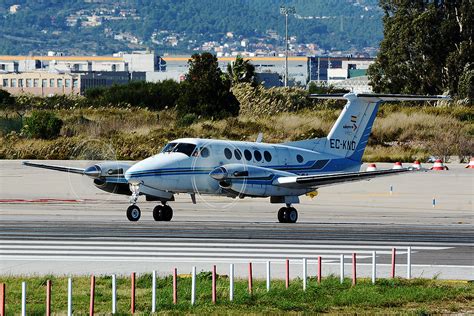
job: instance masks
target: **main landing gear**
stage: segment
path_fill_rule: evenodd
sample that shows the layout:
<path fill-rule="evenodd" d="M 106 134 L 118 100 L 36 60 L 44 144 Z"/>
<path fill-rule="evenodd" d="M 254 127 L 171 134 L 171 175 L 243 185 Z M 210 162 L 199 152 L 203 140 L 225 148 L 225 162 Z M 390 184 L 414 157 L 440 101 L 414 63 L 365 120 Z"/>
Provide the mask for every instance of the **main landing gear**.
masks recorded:
<path fill-rule="evenodd" d="M 153 210 L 153 217 L 155 220 L 156 221 L 169 221 L 171 220 L 173 216 L 173 212 L 172 208 L 168 205 L 164 204 L 165 205 L 157 205 Z"/>
<path fill-rule="evenodd" d="M 278 212 L 278 219 L 280 223 L 296 223 L 296 222 L 298 218 L 298 214 L 297 210 L 289 205 L 285 206 L 287 207 L 282 207 Z"/>
<path fill-rule="evenodd" d="M 132 193 L 130 200 L 131 205 L 127 209 L 126 213 L 128 220 L 135 222 L 139 220 L 141 215 L 140 208 L 136 205 L 139 195 L 139 184 L 130 184 L 130 189 Z M 153 210 L 153 217 L 155 221 L 170 221 L 173 216 L 173 209 L 162 201 L 163 205 L 157 205 Z"/>

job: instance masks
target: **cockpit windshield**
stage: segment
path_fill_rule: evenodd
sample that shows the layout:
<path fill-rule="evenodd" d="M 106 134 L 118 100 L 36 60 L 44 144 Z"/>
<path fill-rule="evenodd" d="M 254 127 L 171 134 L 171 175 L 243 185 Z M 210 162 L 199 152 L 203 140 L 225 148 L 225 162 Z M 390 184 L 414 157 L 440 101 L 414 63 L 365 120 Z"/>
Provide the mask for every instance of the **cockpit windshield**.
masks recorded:
<path fill-rule="evenodd" d="M 173 142 L 168 144 L 163 148 L 162 153 L 166 153 L 177 152 L 186 154 L 187 156 L 191 156 L 196 147 L 196 145 L 195 144 L 185 143 L 173 143 Z"/>

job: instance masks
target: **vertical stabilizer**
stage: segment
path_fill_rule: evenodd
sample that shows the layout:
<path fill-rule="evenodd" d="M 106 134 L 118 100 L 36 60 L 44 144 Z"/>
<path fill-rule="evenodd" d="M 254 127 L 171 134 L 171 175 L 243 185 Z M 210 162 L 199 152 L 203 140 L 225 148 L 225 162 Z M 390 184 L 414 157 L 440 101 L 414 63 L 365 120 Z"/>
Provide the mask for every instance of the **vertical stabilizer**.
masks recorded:
<path fill-rule="evenodd" d="M 370 135 L 372 128 L 378 109 L 380 101 L 360 98 L 353 94 L 346 94 L 345 97 L 348 101 L 334 125 L 326 138 L 324 151 L 342 157 L 346 157 L 356 161 L 361 160 Z"/>
<path fill-rule="evenodd" d="M 408 95 L 382 94 L 362 94 L 346 93 L 348 94 L 316 95 L 312 95 L 309 97 L 323 99 L 346 99 L 347 102 L 327 137 L 286 143 L 284 145 L 307 149 L 320 152 L 324 152 L 339 157 L 347 158 L 354 161 L 361 162 L 377 113 L 380 103 L 387 101 L 427 101 L 450 100 L 450 96 L 430 96 Z"/>

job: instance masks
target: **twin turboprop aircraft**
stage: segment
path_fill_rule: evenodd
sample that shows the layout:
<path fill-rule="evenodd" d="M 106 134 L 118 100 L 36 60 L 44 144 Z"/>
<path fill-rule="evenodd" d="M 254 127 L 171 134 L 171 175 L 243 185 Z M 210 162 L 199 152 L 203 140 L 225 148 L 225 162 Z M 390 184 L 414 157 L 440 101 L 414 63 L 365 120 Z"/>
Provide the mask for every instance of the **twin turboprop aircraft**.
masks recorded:
<path fill-rule="evenodd" d="M 320 187 L 353 181 L 368 180 L 377 177 L 403 173 L 413 170 L 410 168 L 360 172 L 361 162 L 380 103 L 386 101 L 421 100 L 419 101 L 450 99 L 444 96 L 425 96 L 378 94 L 359 94 L 349 93 L 332 95 L 312 95 L 313 98 L 347 99 L 347 102 L 327 137 L 277 144 L 262 143 L 260 138 L 255 142 L 249 142 L 192 138 L 177 139 L 167 144 L 160 153 L 133 164 L 121 162 L 108 162 L 95 164 L 85 169 L 25 162 L 24 165 L 84 175 L 91 177 L 96 187 L 105 191 L 118 194 L 130 195 L 130 205 L 125 213 L 130 221 L 138 221 L 142 213 L 137 205 L 139 196 L 144 195 L 147 201 L 157 201 L 161 203 L 153 209 L 153 216 L 156 221 L 171 221 L 174 212 L 167 202 L 174 201 L 174 195 L 178 193 L 187 193 L 191 195 L 192 201 L 196 203 L 195 194 L 226 196 L 234 198 L 257 197 L 265 198 L 270 197 L 270 202 L 284 204 L 278 211 L 278 220 L 282 223 L 295 223 L 299 217 L 297 211 L 292 205 L 299 203 L 299 196 L 315 191 Z"/>

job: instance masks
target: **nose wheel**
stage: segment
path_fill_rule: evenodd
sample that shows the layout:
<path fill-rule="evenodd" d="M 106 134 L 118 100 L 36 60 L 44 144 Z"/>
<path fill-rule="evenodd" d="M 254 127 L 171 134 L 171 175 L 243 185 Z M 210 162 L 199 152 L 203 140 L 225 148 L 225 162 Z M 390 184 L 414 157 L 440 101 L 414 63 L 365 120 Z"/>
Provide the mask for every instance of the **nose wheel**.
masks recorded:
<path fill-rule="evenodd" d="M 155 220 L 156 221 L 169 221 L 171 220 L 173 216 L 173 212 L 172 208 L 168 205 L 157 205 L 153 210 L 153 217 Z"/>
<path fill-rule="evenodd" d="M 296 223 L 298 218 L 298 213 L 296 209 L 288 206 L 289 207 L 282 207 L 278 212 L 278 219 L 280 223 Z"/>
<path fill-rule="evenodd" d="M 139 220 L 141 215 L 141 211 L 139 207 L 138 206 L 134 204 L 135 205 L 130 205 L 127 209 L 126 215 L 127 215 L 128 220 L 132 221 L 134 222 Z"/>

